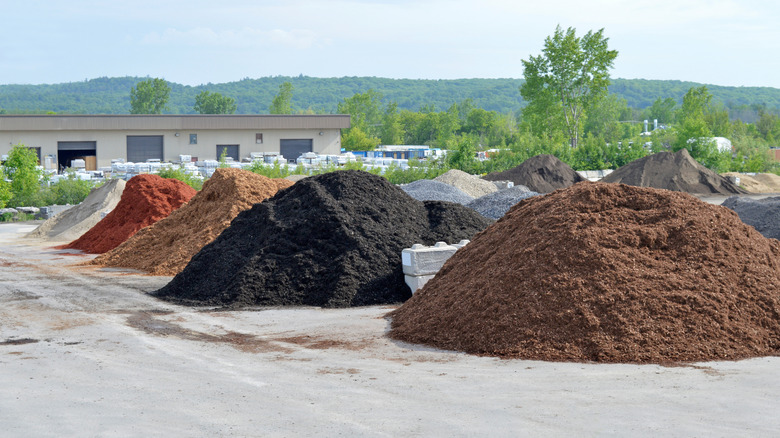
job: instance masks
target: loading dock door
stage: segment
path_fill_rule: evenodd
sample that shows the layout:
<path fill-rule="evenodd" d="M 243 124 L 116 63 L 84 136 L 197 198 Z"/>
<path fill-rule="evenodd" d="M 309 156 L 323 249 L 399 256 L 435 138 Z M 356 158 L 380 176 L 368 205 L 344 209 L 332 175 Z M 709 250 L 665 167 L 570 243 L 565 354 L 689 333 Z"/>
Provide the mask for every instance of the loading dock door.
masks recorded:
<path fill-rule="evenodd" d="M 70 167 L 73 160 L 77 159 L 81 159 L 85 160 L 86 170 L 97 170 L 96 155 L 96 141 L 59 141 L 57 144 L 57 161 L 59 170 Z"/>
<path fill-rule="evenodd" d="M 127 136 L 127 162 L 145 162 L 149 159 L 158 159 L 163 160 L 163 136 Z"/>
<path fill-rule="evenodd" d="M 280 153 L 290 162 L 294 162 L 304 153 L 309 152 L 313 152 L 313 139 L 282 139 L 280 142 Z"/>
<path fill-rule="evenodd" d="M 217 145 L 216 148 L 217 156 L 217 160 L 219 160 L 223 153 L 226 152 L 226 157 L 231 157 L 234 161 L 238 162 L 240 161 L 239 154 L 239 145 Z"/>

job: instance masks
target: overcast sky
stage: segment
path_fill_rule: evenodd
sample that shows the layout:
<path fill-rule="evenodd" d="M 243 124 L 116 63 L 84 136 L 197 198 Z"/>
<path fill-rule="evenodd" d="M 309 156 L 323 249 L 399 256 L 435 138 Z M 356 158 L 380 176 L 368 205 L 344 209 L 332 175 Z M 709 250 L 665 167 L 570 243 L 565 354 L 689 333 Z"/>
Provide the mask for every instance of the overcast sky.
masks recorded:
<path fill-rule="evenodd" d="M 558 25 L 577 28 L 577 35 L 604 28 L 611 48 L 619 51 L 611 77 L 693 81 L 715 85 L 780 87 L 780 2 L 769 0 L 587 0 L 383 0 L 192 0 L 182 1 L 160 0 L 0 0 L 3 22 L 0 40 L 0 84 L 32 84 L 71 82 L 105 76 L 151 76 L 191 86 L 278 75 L 325 77 L 359 76 L 438 79 L 467 78 L 523 78 L 522 60 L 540 53 L 545 39 Z"/>

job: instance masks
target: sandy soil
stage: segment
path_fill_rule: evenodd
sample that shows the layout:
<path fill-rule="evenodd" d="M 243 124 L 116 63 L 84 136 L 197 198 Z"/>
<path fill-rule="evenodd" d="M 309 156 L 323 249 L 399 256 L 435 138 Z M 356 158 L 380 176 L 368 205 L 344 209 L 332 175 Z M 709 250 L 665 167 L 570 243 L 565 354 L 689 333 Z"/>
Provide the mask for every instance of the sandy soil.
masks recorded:
<path fill-rule="evenodd" d="M 5 436 L 372 436 L 772 436 L 780 429 L 776 408 L 780 405 L 780 358 L 758 358 L 744 361 L 690 364 L 676 367 L 539 362 L 476 357 L 393 342 L 385 338 L 387 306 L 346 309 L 278 308 L 257 311 L 221 312 L 170 305 L 144 294 L 165 284 L 170 277 L 150 277 L 114 270 L 71 266 L 90 256 L 74 256 L 19 237 L 35 226 L 28 224 L 0 224 L 0 422 Z"/>

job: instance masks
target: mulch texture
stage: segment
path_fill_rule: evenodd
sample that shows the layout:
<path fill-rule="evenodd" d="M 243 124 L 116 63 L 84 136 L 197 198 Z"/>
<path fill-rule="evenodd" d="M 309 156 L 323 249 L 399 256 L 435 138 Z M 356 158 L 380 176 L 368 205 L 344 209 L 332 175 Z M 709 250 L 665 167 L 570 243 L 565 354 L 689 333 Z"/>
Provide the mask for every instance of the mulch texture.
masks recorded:
<path fill-rule="evenodd" d="M 728 208 L 707 204 L 685 193 L 624 185 L 586 182 L 547 195 L 525 199 L 449 259 L 439 273 L 402 306 L 389 314 L 392 318 L 390 336 L 398 340 L 476 354 L 537 360 L 654 363 L 732 360 L 780 353 L 780 241 L 763 237 Z"/>
<path fill-rule="evenodd" d="M 470 238 L 493 222 L 474 211 L 455 203 L 417 201 L 383 178 L 360 171 L 337 171 L 303 179 L 290 188 L 238 215 L 227 229 L 192 258 L 189 264 L 164 287 L 153 293 L 157 297 L 182 304 L 229 307 L 285 305 L 309 305 L 329 307 L 344 307 L 402 302 L 412 295 L 404 281 L 400 251 L 417 243 L 431 245 L 438 241 L 451 243 Z"/>

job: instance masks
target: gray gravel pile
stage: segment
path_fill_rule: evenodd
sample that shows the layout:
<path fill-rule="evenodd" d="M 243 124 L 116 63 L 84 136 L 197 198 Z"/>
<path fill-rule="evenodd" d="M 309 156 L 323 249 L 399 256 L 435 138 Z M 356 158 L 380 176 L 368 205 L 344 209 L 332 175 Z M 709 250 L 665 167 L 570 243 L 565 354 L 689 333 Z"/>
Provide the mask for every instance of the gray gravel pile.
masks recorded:
<path fill-rule="evenodd" d="M 759 200 L 735 196 L 731 196 L 724 201 L 722 205 L 735 211 L 743 222 L 748 225 L 753 226 L 759 233 L 768 238 L 772 238 L 780 240 L 780 197 L 771 197 Z"/>
<path fill-rule="evenodd" d="M 461 190 L 451 185 L 439 181 L 429 180 L 420 180 L 400 186 L 400 188 L 413 198 L 420 201 L 442 201 L 458 203 L 464 205 L 469 203 L 475 199 Z"/>
<path fill-rule="evenodd" d="M 107 213 L 114 209 L 121 198 L 126 182 L 121 179 L 111 179 L 99 187 L 93 189 L 87 197 L 81 203 L 62 212 L 45 221 L 37 228 L 28 234 L 27 237 L 54 240 L 72 241 L 79 238 L 98 223 L 102 218 L 101 213 Z"/>
<path fill-rule="evenodd" d="M 507 189 L 498 191 L 478 198 L 465 205 L 473 209 L 485 217 L 496 220 L 500 219 L 513 206 L 524 199 L 539 195 L 539 193 L 530 190 L 521 184 Z"/>
<path fill-rule="evenodd" d="M 478 198 L 485 195 L 496 192 L 498 189 L 495 184 L 460 170 L 453 169 L 433 179 L 433 180 L 448 184 L 461 190 L 474 198 Z"/>

